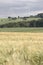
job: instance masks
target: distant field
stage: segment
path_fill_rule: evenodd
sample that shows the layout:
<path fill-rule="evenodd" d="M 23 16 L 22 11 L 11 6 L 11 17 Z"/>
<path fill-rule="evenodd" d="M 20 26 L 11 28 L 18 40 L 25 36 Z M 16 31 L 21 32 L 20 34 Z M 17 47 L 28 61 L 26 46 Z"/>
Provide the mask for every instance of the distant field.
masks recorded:
<path fill-rule="evenodd" d="M 43 65 L 43 33 L 29 33 L 27 32 L 28 33 L 24 32 L 26 33 L 22 32 L 17 33 L 19 32 L 0 32 L 0 65 Z"/>
<path fill-rule="evenodd" d="M 0 28 L 0 32 L 43 32 L 43 28 Z"/>

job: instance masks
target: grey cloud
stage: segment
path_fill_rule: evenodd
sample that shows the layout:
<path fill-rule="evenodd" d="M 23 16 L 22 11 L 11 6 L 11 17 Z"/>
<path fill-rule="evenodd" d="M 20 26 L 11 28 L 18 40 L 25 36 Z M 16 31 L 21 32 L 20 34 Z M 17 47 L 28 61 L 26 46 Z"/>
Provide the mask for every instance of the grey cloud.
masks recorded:
<path fill-rule="evenodd" d="M 31 1 L 25 0 L 24 1 L 22 0 L 21 1 L 19 0 L 18 1 L 16 0 L 17 1 L 13 0 L 13 2 L 12 3 L 8 2 L 10 3 L 6 2 L 8 3 L 0 3 L 0 17 L 4 17 L 13 16 L 19 16 L 17 15 L 22 16 L 27 16 L 28 15 L 29 17 L 29 12 L 30 14 L 33 10 L 33 12 L 38 11 L 39 11 L 43 10 L 43 1 L 42 0 L 38 0 L 33 2 L 32 0 Z"/>

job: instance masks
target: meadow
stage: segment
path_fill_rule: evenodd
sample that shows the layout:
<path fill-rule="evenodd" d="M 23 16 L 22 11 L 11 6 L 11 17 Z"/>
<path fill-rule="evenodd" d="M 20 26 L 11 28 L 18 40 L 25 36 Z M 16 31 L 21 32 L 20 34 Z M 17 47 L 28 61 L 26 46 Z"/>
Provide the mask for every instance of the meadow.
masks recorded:
<path fill-rule="evenodd" d="M 41 32 L 33 33 L 35 32 L 30 33 L 32 32 L 28 33 L 30 32 L 0 32 L 0 65 L 43 65 L 43 32 L 39 33 Z"/>
<path fill-rule="evenodd" d="M 0 28 L 0 32 L 28 32 L 37 33 L 41 33 L 42 32 L 43 34 L 43 27 L 37 27 L 39 28 L 35 27 L 37 28 L 29 27 L 30 28 L 26 27 L 23 27 L 19 28 L 21 27 L 17 27 L 15 28 Z"/>

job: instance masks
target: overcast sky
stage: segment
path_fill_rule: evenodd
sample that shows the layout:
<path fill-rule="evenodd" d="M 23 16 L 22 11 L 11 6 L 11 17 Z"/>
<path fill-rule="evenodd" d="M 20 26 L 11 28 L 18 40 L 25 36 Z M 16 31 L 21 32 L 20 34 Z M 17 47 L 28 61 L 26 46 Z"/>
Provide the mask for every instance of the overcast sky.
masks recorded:
<path fill-rule="evenodd" d="M 38 13 L 43 12 L 43 0 L 0 0 L 0 17 L 4 17 L 13 16 L 11 17 L 18 16 L 25 16 L 34 15 Z"/>

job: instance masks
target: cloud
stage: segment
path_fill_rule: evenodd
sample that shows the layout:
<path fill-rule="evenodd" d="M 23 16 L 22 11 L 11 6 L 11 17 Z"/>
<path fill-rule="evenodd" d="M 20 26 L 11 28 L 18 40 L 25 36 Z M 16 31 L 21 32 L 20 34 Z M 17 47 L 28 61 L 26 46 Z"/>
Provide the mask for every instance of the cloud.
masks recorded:
<path fill-rule="evenodd" d="M 0 0 L 0 17 L 4 17 L 13 16 L 28 16 L 32 14 L 34 14 L 34 15 L 39 12 L 43 12 L 43 0 Z"/>
<path fill-rule="evenodd" d="M 0 3 L 10 3 L 21 2 L 30 2 L 28 1 L 33 2 L 37 2 L 39 0 L 0 0 Z"/>
<path fill-rule="evenodd" d="M 0 0 L 0 3 L 11 3 L 13 1 L 11 0 Z"/>

